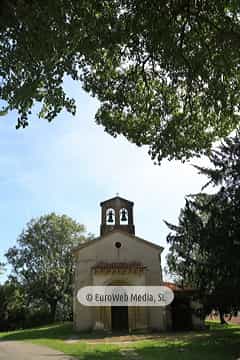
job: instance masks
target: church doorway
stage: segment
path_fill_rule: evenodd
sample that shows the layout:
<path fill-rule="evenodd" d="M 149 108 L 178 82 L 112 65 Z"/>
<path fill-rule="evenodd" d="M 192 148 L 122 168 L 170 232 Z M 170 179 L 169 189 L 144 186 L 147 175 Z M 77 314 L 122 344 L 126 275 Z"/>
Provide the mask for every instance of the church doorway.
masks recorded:
<path fill-rule="evenodd" d="M 112 306 L 111 309 L 112 328 L 113 331 L 128 331 L 129 327 L 128 322 L 128 307 L 126 306 Z"/>

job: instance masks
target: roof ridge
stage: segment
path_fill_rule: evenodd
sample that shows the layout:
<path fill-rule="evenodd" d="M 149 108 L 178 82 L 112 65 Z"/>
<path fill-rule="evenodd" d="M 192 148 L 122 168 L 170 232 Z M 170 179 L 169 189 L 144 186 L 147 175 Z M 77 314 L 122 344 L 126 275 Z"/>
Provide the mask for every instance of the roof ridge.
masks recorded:
<path fill-rule="evenodd" d="M 160 249 L 163 251 L 164 249 L 163 247 L 157 244 L 150 241 L 144 239 L 140 237 L 127 232 L 119 229 L 114 229 L 114 230 L 102 236 L 97 237 L 94 239 L 83 243 L 74 248 L 73 250 L 74 254 L 75 252 L 91 245 L 102 239 L 103 239 L 111 235 L 111 234 L 119 232 L 129 237 L 132 237 L 140 241 L 144 242 L 150 246 Z"/>
<path fill-rule="evenodd" d="M 105 200 L 101 202 L 100 201 L 100 206 L 101 206 L 107 202 L 109 202 L 115 199 L 119 199 L 129 203 L 133 205 L 134 205 L 134 202 L 131 201 L 122 197 L 117 195 L 118 196 L 115 196 L 106 200 Z"/>

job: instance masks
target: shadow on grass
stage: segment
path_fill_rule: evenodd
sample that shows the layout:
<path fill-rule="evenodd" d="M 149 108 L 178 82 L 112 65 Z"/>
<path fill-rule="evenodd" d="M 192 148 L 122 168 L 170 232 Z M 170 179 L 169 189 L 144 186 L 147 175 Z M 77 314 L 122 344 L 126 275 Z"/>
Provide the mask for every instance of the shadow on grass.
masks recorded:
<path fill-rule="evenodd" d="M 65 354 L 85 360 L 111 360 L 124 360 L 154 360 L 158 359 L 165 360 L 236 360 L 240 358 L 240 328 L 234 328 L 233 327 L 216 330 L 212 330 L 205 332 L 198 332 L 189 334 L 185 333 L 174 334 L 170 336 L 162 334 L 162 338 L 157 339 L 145 340 L 119 345 L 109 343 L 105 344 L 90 345 L 85 342 L 70 344 L 65 343 L 58 349 L 64 352 Z"/>
<path fill-rule="evenodd" d="M 162 360 L 170 360 L 174 359 L 189 360 L 236 360 L 240 359 L 240 326 L 225 326 L 217 325 L 212 327 L 209 331 L 197 332 L 187 335 L 186 333 L 176 334 L 176 338 L 166 338 L 166 341 L 157 341 L 137 344 L 135 348 L 141 358 L 151 360 L 159 358 Z"/>
<path fill-rule="evenodd" d="M 215 324 L 211 325 L 211 329 L 207 331 L 160 334 L 147 334 L 148 338 L 142 340 L 140 335 L 139 341 L 134 341 L 130 343 L 115 344 L 107 343 L 92 344 L 82 341 L 70 343 L 61 340 L 69 339 L 69 338 L 82 340 L 93 339 L 100 339 L 106 337 L 110 338 L 111 334 L 100 334 L 94 333 L 90 334 L 74 333 L 72 327 L 71 323 L 67 323 L 8 333 L 0 333 L 0 340 L 28 340 L 45 345 L 63 352 L 68 355 L 84 360 L 95 360 L 99 359 L 110 360 L 118 360 L 122 359 L 133 360 L 153 360 L 157 359 L 166 360 L 230 360 L 236 360 L 240 358 L 240 326 L 223 326 Z"/>
<path fill-rule="evenodd" d="M 86 333 L 74 331 L 72 322 L 52 324 L 40 327 L 28 329 L 14 331 L 8 332 L 0 332 L 0 341 L 32 340 L 36 339 L 63 340 L 75 340 L 102 339 L 112 337 L 126 336 L 129 335 L 127 332 L 114 332 L 114 333 L 102 331 L 96 332 L 90 332 Z"/>
<path fill-rule="evenodd" d="M 73 330 L 72 323 L 57 323 L 59 324 L 52 325 L 48 325 L 36 328 L 27 329 L 8 332 L 0 333 L 0 341 L 22 340 L 45 339 L 65 339 L 69 337 L 73 332 Z"/>
<path fill-rule="evenodd" d="M 128 332 L 124 331 L 119 332 L 97 331 L 87 333 L 74 331 L 72 323 L 68 323 L 58 323 L 54 325 L 52 324 L 40 327 L 28 329 L 0 333 L 0 341 L 7 340 L 7 341 L 16 340 L 26 340 L 43 339 L 77 340 L 103 339 L 108 338 L 118 338 L 122 336 L 132 336 Z"/>

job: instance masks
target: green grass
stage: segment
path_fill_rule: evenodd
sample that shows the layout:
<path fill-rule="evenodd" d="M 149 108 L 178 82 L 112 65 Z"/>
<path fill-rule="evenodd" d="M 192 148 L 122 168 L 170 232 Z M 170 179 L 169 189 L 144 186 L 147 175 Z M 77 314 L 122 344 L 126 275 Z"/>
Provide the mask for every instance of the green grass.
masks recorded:
<path fill-rule="evenodd" d="M 64 341 L 74 335 L 71 323 L 59 324 L 37 328 L 6 333 L 0 333 L 0 340 L 22 340 L 44 345 L 61 351 L 82 360 L 111 360 L 130 359 L 141 360 L 151 360 L 155 359 L 166 360 L 170 360 L 174 359 L 181 360 L 235 360 L 240 359 L 240 326 L 234 325 L 224 326 L 213 323 L 210 324 L 210 329 L 206 331 L 174 333 L 162 334 L 158 339 L 148 339 L 125 344 L 91 344 L 86 342 L 90 338 L 92 339 L 97 336 L 93 334 L 78 334 L 81 341 L 73 343 L 67 343 Z"/>

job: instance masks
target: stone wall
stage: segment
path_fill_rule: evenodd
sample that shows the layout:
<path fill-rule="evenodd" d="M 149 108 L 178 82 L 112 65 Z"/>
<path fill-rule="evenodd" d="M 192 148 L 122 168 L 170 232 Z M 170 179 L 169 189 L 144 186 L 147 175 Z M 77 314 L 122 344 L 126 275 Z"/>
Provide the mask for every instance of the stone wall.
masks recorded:
<path fill-rule="evenodd" d="M 111 328 L 111 324 L 110 309 L 102 309 L 84 306 L 79 303 L 76 298 L 77 291 L 84 286 L 110 284 L 116 281 L 125 285 L 162 285 L 161 254 L 162 248 L 150 244 L 134 236 L 115 231 L 112 233 L 95 241 L 90 245 L 82 248 L 75 254 L 76 266 L 74 288 L 74 323 L 75 329 L 85 331 L 103 327 L 107 329 Z M 167 310 L 161 307 L 133 308 L 129 308 L 129 326 L 130 330 L 142 328 L 147 328 L 157 330 L 165 330 L 168 328 L 169 318 Z M 95 274 L 92 268 L 99 262 L 140 262 L 147 267 L 142 273 L 117 273 Z M 121 248 L 116 248 L 115 243 L 120 242 Z"/>

